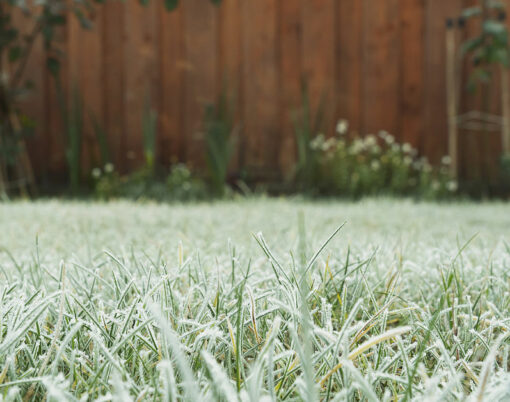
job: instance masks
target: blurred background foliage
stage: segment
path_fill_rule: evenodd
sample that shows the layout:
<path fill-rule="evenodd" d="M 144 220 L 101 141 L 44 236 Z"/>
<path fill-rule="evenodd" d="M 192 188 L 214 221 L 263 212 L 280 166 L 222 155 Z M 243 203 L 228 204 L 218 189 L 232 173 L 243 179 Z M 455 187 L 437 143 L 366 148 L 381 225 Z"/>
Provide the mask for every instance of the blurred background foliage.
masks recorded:
<path fill-rule="evenodd" d="M 196 166 L 181 160 L 162 163 L 159 156 L 161 144 L 158 135 L 161 119 L 148 91 L 144 100 L 139 127 L 143 150 L 143 165 L 125 172 L 115 165 L 108 130 L 84 101 L 79 80 L 66 89 L 61 77 L 62 59 L 66 56 L 62 46 L 55 45 L 59 29 L 66 26 L 71 18 L 75 18 L 83 29 L 94 30 L 91 16 L 105 0 L 86 1 L 49 0 L 37 2 L 37 13 L 32 4 L 16 0 L 0 0 L 0 56 L 1 64 L 0 97 L 0 181 L 4 183 L 0 190 L 3 196 L 19 194 L 8 187 L 9 182 L 18 180 L 17 159 L 25 152 L 24 143 L 33 135 L 36 122 L 27 117 L 19 106 L 19 99 L 32 91 L 39 90 L 23 76 L 35 42 L 39 39 L 43 41 L 46 68 L 50 72 L 58 101 L 62 128 L 61 139 L 65 152 L 68 188 L 63 191 L 59 188 L 59 194 L 78 196 L 94 196 L 101 199 L 122 197 L 131 199 L 188 200 L 229 197 L 237 193 L 268 190 L 273 193 L 300 193 L 310 196 L 327 196 L 355 198 L 378 195 L 406 196 L 421 199 L 443 199 L 464 194 L 507 196 L 510 189 L 510 156 L 502 153 L 498 181 L 488 190 L 485 186 L 489 172 L 482 172 L 476 183 L 459 181 L 450 176 L 448 166 L 451 162 L 446 155 L 439 163 L 432 163 L 413 146 L 405 141 L 401 143 L 389 132 L 361 133 L 349 129 L 349 121 L 340 118 L 334 130 L 328 122 L 326 108 L 328 104 L 327 87 L 317 103 L 312 101 L 306 74 L 301 77 L 301 98 L 296 107 L 287 111 L 291 117 L 294 136 L 294 167 L 287 172 L 278 172 L 272 182 L 261 183 L 251 177 L 241 162 L 244 144 L 240 139 L 244 127 L 232 89 L 226 80 L 214 102 L 202 102 L 199 134 L 203 141 L 203 164 Z M 472 67 L 465 91 L 482 91 L 482 109 L 489 110 L 490 91 L 495 82 L 494 67 L 508 69 L 510 61 L 505 9 L 501 2 L 482 0 L 477 4 L 466 7 L 458 18 L 460 28 L 472 20 L 479 21 L 478 29 L 462 43 L 460 53 Z M 83 158 L 85 125 L 93 126 L 95 145 L 99 151 L 92 159 L 93 166 L 84 169 Z M 31 27 L 22 29 L 13 21 L 13 13 L 21 11 Z M 164 9 L 171 12 L 179 7 L 178 0 L 163 0 Z M 204 8 L 210 1 L 221 8 L 220 0 L 204 0 Z M 43 190 L 42 194 L 56 194 L 51 190 Z M 145 7 L 149 0 L 138 0 Z"/>

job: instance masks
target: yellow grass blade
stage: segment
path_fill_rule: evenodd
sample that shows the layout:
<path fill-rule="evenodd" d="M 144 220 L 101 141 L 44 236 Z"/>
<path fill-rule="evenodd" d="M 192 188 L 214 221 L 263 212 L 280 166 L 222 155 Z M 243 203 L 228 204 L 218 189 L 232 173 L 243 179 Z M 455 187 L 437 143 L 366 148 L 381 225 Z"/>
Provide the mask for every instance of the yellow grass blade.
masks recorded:
<path fill-rule="evenodd" d="M 390 330 L 378 336 L 372 338 L 368 340 L 351 352 L 349 353 L 348 358 L 349 360 L 353 360 L 367 350 L 376 345 L 386 340 L 391 339 L 410 331 L 412 327 L 408 326 L 403 327 Z M 340 362 L 327 373 L 320 381 L 320 385 L 323 386 L 328 379 L 337 371 L 342 367 L 342 362 Z"/>

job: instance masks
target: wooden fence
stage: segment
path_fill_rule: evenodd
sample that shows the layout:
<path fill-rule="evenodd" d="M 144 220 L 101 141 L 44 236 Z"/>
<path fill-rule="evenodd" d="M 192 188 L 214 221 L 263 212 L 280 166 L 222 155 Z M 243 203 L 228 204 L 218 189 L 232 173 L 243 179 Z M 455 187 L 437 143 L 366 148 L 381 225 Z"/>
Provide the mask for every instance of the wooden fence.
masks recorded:
<path fill-rule="evenodd" d="M 203 140 L 200 135 L 204 104 L 214 101 L 223 87 L 236 99 L 236 116 L 241 128 L 233 165 L 257 171 L 281 171 L 291 165 L 295 154 L 291 116 L 301 103 L 300 78 L 306 77 L 314 109 L 322 96 L 326 96 L 326 123 L 331 133 L 338 118 L 347 118 L 352 129 L 362 134 L 384 129 L 394 134 L 399 141 L 409 142 L 435 161 L 448 152 L 445 95 L 445 18 L 458 16 L 461 8 L 474 2 L 465 0 L 224 0 L 219 8 L 204 0 L 182 0 L 178 10 L 171 13 L 164 11 L 163 1 L 153 0 L 147 8 L 132 0 L 123 3 L 114 0 L 96 8 L 93 31 L 83 31 L 75 19 L 71 19 L 64 31 L 59 33 L 65 59 L 62 77 L 68 88 L 77 83 L 84 99 L 85 133 L 84 166 L 90 168 L 98 152 L 92 125 L 88 116 L 93 114 L 106 130 L 116 166 L 125 171 L 140 165 L 142 158 L 141 120 L 146 97 L 159 114 L 158 157 L 164 164 L 177 159 L 199 165 L 203 158 Z M 23 102 L 23 107 L 38 123 L 37 135 L 28 143 L 37 175 L 52 174 L 65 171 L 61 118 L 52 81 L 44 69 L 44 52 L 41 42 L 37 44 L 25 75 L 35 83 L 36 91 Z M 469 149 L 463 149 L 463 165 L 471 163 L 470 149 L 476 151 L 476 138 Z M 498 153 L 498 139 L 491 142 L 492 156 Z"/>

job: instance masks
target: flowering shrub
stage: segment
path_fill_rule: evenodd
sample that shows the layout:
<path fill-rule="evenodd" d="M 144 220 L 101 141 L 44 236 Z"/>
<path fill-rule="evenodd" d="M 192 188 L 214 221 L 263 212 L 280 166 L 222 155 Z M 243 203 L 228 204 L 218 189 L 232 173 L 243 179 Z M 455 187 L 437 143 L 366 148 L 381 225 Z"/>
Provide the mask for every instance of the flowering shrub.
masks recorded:
<path fill-rule="evenodd" d="M 369 135 L 363 138 L 348 139 L 346 135 L 348 128 L 347 122 L 342 120 L 337 125 L 337 136 L 327 139 L 321 134 L 315 137 L 310 143 L 310 147 L 315 155 L 316 165 L 314 171 L 316 192 L 320 194 L 353 197 L 372 195 L 384 195 L 415 196 L 435 199 L 444 198 L 456 192 L 458 183 L 450 179 L 448 172 L 449 157 L 444 156 L 440 166 L 434 169 L 425 157 L 420 157 L 415 149 L 409 143 L 400 144 L 388 133 L 382 130 L 377 136 Z"/>
<path fill-rule="evenodd" d="M 193 176 L 191 172 L 187 166 L 183 164 L 177 164 L 173 166 L 165 181 L 155 176 L 153 170 L 148 168 L 139 169 L 131 174 L 124 176 L 119 175 L 115 170 L 113 164 L 109 163 L 102 169 L 98 168 L 94 168 L 91 173 L 94 183 L 95 194 L 99 199 L 124 198 L 137 200 L 140 199 L 152 199 L 160 201 L 186 201 L 202 199 L 206 197 L 206 189 L 203 181 Z"/>

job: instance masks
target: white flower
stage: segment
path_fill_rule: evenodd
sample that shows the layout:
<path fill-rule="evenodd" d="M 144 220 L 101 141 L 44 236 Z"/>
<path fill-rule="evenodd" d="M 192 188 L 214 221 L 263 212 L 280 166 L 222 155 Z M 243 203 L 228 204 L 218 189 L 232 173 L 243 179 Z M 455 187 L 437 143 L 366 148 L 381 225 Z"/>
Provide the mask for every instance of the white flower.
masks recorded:
<path fill-rule="evenodd" d="M 310 143 L 310 148 L 314 150 L 320 149 L 324 140 L 324 136 L 322 134 L 318 134 Z"/>
<path fill-rule="evenodd" d="M 93 178 L 98 179 L 101 175 L 101 169 L 97 168 L 93 168 L 91 173 Z"/>
<path fill-rule="evenodd" d="M 372 170 L 376 171 L 379 170 L 380 166 L 380 162 L 378 160 L 374 160 L 371 162 L 371 166 Z"/>
<path fill-rule="evenodd" d="M 111 163 L 106 163 L 104 167 L 104 171 L 107 173 L 112 173 L 114 170 L 114 165 Z"/>
<path fill-rule="evenodd" d="M 385 131 L 381 131 L 379 135 L 380 135 L 381 138 L 385 140 L 385 142 L 389 145 L 393 144 L 395 142 L 395 138 L 387 132 Z"/>
<path fill-rule="evenodd" d="M 352 144 L 350 148 L 350 153 L 353 154 L 357 154 L 363 151 L 364 149 L 364 144 L 363 140 L 357 139 L 355 139 Z"/>
<path fill-rule="evenodd" d="M 408 156 L 405 156 L 404 159 L 404 164 L 407 166 L 411 165 L 412 162 L 412 158 Z"/>
<path fill-rule="evenodd" d="M 446 155 L 444 156 L 443 156 L 441 160 L 442 164 L 447 165 L 449 165 L 451 162 L 451 157 L 447 155 Z"/>
<path fill-rule="evenodd" d="M 430 172 L 432 171 L 432 167 L 428 161 L 429 160 L 425 157 L 421 157 L 423 158 L 420 158 L 420 162 L 422 165 L 423 171 L 426 172 Z"/>
<path fill-rule="evenodd" d="M 458 183 L 454 180 L 452 180 L 447 183 L 447 189 L 451 192 L 455 192 L 458 188 Z"/>
<path fill-rule="evenodd" d="M 347 120 L 343 119 L 340 119 L 337 123 L 336 127 L 336 131 L 339 135 L 343 135 L 347 132 L 349 124 Z"/>
<path fill-rule="evenodd" d="M 334 148 L 336 145 L 337 140 L 333 137 L 331 137 L 322 144 L 322 149 L 323 151 L 327 151 L 330 149 Z"/>
<path fill-rule="evenodd" d="M 370 134 L 365 139 L 365 145 L 368 147 L 372 147 L 376 145 L 377 143 L 376 139 L 374 135 Z"/>
<path fill-rule="evenodd" d="M 402 147 L 403 152 L 406 153 L 411 153 L 413 149 L 411 145 L 408 143 L 404 143 Z"/>

